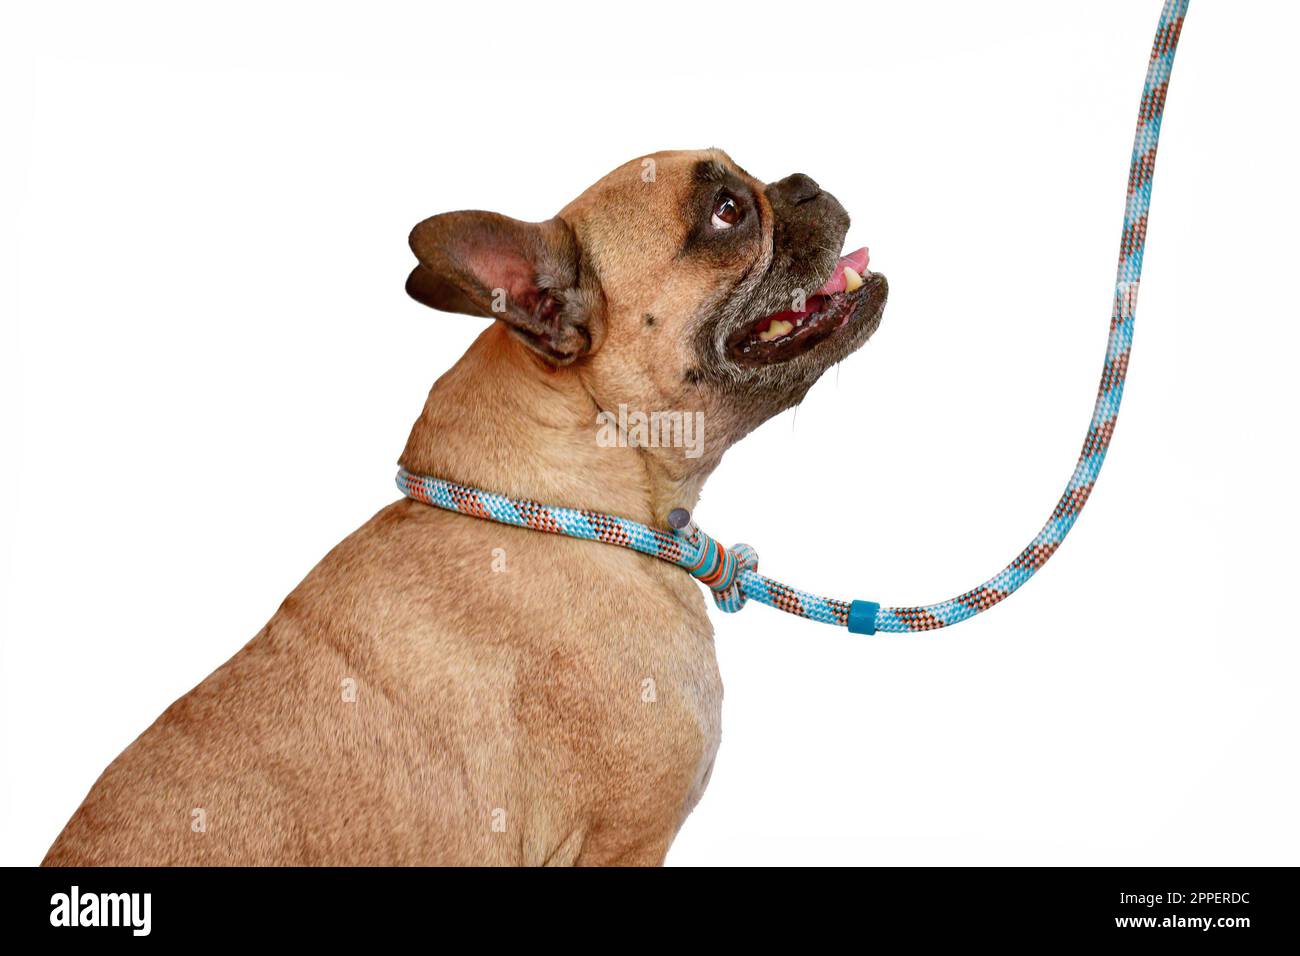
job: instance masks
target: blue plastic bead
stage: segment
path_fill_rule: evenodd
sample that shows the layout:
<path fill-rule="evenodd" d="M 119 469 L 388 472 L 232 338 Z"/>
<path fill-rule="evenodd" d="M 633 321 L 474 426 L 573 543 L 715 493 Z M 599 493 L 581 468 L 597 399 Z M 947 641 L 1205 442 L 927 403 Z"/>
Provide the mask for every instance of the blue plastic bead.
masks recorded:
<path fill-rule="evenodd" d="M 847 626 L 850 633 L 872 635 L 876 633 L 876 618 L 881 606 L 878 602 L 855 600 L 851 603 Z"/>

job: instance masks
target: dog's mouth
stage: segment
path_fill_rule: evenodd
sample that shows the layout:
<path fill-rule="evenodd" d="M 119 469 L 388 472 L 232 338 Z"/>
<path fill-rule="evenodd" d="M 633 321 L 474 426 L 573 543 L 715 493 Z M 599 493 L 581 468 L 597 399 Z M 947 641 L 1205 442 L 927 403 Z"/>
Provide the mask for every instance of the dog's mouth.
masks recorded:
<path fill-rule="evenodd" d="M 885 287 L 883 276 L 868 271 L 869 253 L 864 247 L 840 257 L 829 279 L 816 291 L 806 295 L 798 292 L 792 294 L 792 309 L 768 315 L 737 330 L 726 340 L 729 359 L 740 365 L 754 367 L 781 363 L 802 355 L 834 336 L 862 312 L 878 312 L 861 308 L 866 304 L 877 300 Z"/>

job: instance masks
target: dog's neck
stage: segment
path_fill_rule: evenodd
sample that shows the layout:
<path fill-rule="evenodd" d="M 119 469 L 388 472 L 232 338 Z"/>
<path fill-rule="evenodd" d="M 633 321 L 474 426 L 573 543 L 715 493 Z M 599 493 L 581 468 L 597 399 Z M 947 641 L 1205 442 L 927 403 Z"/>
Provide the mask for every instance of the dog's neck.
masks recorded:
<path fill-rule="evenodd" d="M 541 503 L 605 512 L 662 527 L 670 510 L 678 507 L 693 509 L 711 465 L 670 462 L 650 449 L 600 446 L 597 417 L 601 410 L 574 369 L 550 369 L 513 338 L 502 323 L 495 322 L 478 337 L 463 357 L 434 384 L 399 462 L 407 470 Z"/>

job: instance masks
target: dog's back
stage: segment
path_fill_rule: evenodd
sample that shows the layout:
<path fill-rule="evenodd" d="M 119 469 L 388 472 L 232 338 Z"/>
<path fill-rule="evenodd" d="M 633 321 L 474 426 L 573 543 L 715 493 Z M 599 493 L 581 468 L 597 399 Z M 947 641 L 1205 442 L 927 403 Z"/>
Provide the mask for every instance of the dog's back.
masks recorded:
<path fill-rule="evenodd" d="M 701 598 L 681 573 L 663 576 L 638 555 L 498 526 L 404 501 L 391 505 L 333 550 L 289 597 L 265 628 L 234 657 L 172 706 L 106 770 L 46 856 L 45 865 L 472 864 L 564 862 L 657 862 L 702 788 L 717 745 L 720 686 Z M 575 593 L 575 585 L 595 600 L 554 615 L 546 596 Z M 497 546 L 510 555 L 508 572 L 494 574 L 487 564 Z M 645 624 L 652 619 L 658 639 L 646 640 Z"/>

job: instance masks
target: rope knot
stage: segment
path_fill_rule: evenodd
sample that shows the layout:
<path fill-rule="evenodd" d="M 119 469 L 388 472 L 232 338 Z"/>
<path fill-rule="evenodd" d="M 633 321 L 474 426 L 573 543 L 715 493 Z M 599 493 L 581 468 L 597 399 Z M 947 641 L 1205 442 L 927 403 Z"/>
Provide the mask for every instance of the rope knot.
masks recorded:
<path fill-rule="evenodd" d="M 700 529 L 685 509 L 674 509 L 667 518 L 675 536 L 688 546 L 678 563 L 694 577 L 709 588 L 719 609 L 729 613 L 741 610 L 747 599 L 740 582 L 740 576 L 743 571 L 757 571 L 759 559 L 756 550 L 747 544 L 739 543 L 728 549 Z"/>

